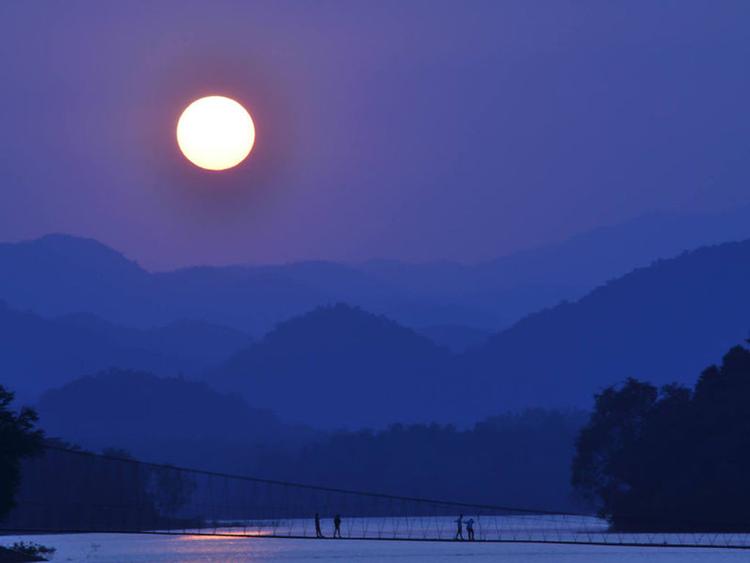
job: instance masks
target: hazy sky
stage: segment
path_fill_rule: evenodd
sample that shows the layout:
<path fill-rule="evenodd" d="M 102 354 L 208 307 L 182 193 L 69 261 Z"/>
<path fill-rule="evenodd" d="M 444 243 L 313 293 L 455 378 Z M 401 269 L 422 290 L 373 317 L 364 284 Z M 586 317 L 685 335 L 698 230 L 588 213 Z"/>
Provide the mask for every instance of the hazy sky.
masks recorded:
<path fill-rule="evenodd" d="M 0 10 L 0 240 L 18 240 L 56 231 L 95 237 L 154 269 L 196 263 L 258 262 L 316 258 L 354 260 L 383 257 L 413 260 L 489 258 L 660 209 L 695 211 L 724 208 L 750 200 L 750 3 L 745 0 L 501 1 L 263 1 L 35 2 L 2 0 Z M 173 131 L 180 112 L 194 98 L 213 93 L 234 97 L 250 108 L 259 134 L 251 158 L 238 169 L 220 174 L 201 172 L 178 153 Z"/>

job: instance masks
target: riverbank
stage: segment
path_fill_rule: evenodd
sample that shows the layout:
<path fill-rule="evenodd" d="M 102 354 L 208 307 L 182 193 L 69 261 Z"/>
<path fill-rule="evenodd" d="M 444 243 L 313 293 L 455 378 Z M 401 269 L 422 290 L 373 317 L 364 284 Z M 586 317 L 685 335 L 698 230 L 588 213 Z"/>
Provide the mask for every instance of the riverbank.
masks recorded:
<path fill-rule="evenodd" d="M 0 563 L 17 563 L 38 562 L 49 561 L 39 554 L 35 554 L 28 551 L 21 551 L 0 546 Z"/>

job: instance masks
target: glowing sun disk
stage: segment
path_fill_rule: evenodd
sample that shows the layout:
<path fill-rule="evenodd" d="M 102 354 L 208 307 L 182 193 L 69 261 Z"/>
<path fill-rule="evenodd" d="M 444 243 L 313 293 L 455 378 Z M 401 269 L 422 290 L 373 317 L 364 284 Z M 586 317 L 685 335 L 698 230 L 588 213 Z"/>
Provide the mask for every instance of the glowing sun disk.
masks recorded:
<path fill-rule="evenodd" d="M 255 141 L 255 128 L 252 118 L 245 108 L 233 99 L 221 96 L 211 96 L 197 99 L 185 109 L 179 119 L 176 132 L 178 145 L 185 157 L 198 167 L 209 170 L 224 170 L 236 166 L 246 158 L 252 149 Z"/>

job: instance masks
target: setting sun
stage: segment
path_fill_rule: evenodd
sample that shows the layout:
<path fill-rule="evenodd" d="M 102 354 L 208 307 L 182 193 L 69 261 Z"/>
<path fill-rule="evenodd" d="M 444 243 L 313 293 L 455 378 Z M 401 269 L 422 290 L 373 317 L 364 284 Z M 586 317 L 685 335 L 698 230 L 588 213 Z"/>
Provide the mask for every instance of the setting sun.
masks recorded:
<path fill-rule="evenodd" d="M 217 171 L 231 168 L 242 162 L 252 150 L 255 139 L 255 129 L 253 121 L 247 110 L 235 100 L 221 96 L 210 96 L 196 100 L 184 110 L 178 122 L 176 134 L 179 147 L 186 158 L 200 168 Z"/>

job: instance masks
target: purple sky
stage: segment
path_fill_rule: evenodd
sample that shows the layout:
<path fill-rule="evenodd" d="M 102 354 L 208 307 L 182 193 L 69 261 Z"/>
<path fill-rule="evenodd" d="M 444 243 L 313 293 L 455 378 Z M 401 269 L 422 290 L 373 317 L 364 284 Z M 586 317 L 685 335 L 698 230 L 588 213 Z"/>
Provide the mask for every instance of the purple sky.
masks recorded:
<path fill-rule="evenodd" d="M 153 269 L 196 263 L 277 262 L 301 259 L 361 260 L 371 258 L 481 260 L 554 240 L 600 225 L 615 223 L 656 209 L 695 211 L 719 209 L 750 201 L 750 1 L 491 1 L 191 2 L 183 0 L 151 2 L 34 2 L 3 0 L 0 11 L 0 240 L 18 240 L 56 231 L 98 238 Z M 258 132 L 256 147 L 246 164 L 226 173 L 205 173 L 187 163 L 177 150 L 173 130 L 180 112 L 192 99 L 215 92 L 237 98 L 252 111 Z"/>

